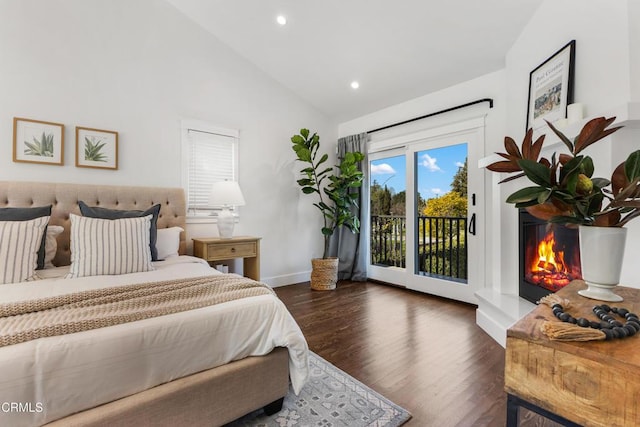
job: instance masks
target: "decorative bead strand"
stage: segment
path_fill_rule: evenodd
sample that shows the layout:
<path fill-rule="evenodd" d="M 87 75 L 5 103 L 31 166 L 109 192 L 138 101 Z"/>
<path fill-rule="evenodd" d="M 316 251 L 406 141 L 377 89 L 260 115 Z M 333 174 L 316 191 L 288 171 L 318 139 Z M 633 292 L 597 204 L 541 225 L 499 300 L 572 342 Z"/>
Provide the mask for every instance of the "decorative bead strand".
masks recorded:
<path fill-rule="evenodd" d="M 640 331 L 640 319 L 637 315 L 624 308 L 612 307 L 605 304 L 593 306 L 594 313 L 602 322 L 591 321 L 583 317 L 576 318 L 565 312 L 563 306 L 558 303 L 554 303 L 551 307 L 554 316 L 563 322 L 573 324 L 585 328 L 599 329 L 605 336 L 605 340 L 610 340 L 616 338 L 623 338 L 634 335 Z M 614 318 L 610 313 L 614 313 L 626 320 L 624 324 Z"/>
<path fill-rule="evenodd" d="M 640 331 L 640 321 L 637 315 L 628 311 L 627 309 L 615 307 L 610 307 L 605 304 L 593 306 L 593 313 L 602 321 L 600 324 L 601 329 L 607 334 L 606 330 L 610 330 L 614 338 L 622 338 L 635 335 L 635 333 Z M 621 317 L 625 318 L 626 322 L 623 324 L 610 315 L 610 312 L 614 313 Z"/>

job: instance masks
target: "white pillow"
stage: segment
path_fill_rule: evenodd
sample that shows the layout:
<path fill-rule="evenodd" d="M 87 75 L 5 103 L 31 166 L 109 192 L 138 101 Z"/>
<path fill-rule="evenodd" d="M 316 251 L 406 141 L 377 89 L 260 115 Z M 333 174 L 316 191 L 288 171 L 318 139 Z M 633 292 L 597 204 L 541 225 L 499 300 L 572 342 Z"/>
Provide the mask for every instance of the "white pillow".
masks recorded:
<path fill-rule="evenodd" d="M 113 219 L 105 219 L 85 217 L 70 214 L 71 224 L 71 265 L 69 273 L 66 277 L 70 278 L 101 275 L 115 275 L 154 270 L 151 260 L 151 255 L 149 245 L 152 214 L 144 217 Z"/>
<path fill-rule="evenodd" d="M 46 232 L 45 249 L 44 268 L 53 268 L 55 267 L 52 262 L 55 255 L 57 251 L 57 236 L 63 232 L 65 229 L 61 226 L 49 225 Z"/>
<path fill-rule="evenodd" d="M 158 260 L 163 260 L 169 257 L 178 256 L 178 252 L 180 243 L 180 234 L 183 230 L 183 228 L 175 226 L 177 227 L 165 228 L 157 228 L 157 235 L 156 246 L 158 253 Z"/>
<path fill-rule="evenodd" d="M 38 251 L 40 248 L 45 227 L 46 227 L 50 218 L 48 215 L 27 221 L 0 221 L 0 284 L 17 283 L 36 279 L 35 270 L 37 266 Z"/>

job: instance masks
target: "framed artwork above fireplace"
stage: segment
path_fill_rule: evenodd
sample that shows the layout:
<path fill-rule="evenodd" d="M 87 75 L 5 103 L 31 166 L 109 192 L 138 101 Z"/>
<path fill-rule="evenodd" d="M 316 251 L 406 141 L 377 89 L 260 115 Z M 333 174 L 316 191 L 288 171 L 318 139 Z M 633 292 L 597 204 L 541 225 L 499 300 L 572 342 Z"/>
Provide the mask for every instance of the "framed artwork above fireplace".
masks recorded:
<path fill-rule="evenodd" d="M 552 122 L 567 117 L 567 106 L 573 102 L 574 71 L 575 65 L 575 40 L 572 40 L 564 46 L 530 73 L 526 127 L 525 132 L 529 128 L 538 129 L 545 125 L 545 120 Z"/>

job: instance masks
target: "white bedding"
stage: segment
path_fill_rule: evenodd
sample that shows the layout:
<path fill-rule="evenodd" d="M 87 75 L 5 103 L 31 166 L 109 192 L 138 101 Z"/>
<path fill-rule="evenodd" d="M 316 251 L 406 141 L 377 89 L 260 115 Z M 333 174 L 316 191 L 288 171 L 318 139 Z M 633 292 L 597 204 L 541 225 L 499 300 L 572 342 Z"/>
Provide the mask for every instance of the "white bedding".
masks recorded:
<path fill-rule="evenodd" d="M 308 375 L 306 342 L 298 326 L 278 297 L 268 295 L 242 299 L 186 312 L 78 333 L 41 339 L 0 348 L 0 426 L 22 426 L 39 425 L 149 388 L 159 384 L 252 355 L 257 356 L 267 354 L 276 346 L 288 347 L 290 375 L 294 392 L 299 392 Z M 117 276 L 102 276 L 64 280 L 65 268 L 44 271 L 41 276 L 51 277 L 32 282 L 0 286 L 0 302 L 18 301 L 104 287 L 162 280 L 220 274 L 199 258 L 183 256 L 154 263 L 155 271 Z M 16 412 L 10 404 L 16 402 L 21 405 Z"/>

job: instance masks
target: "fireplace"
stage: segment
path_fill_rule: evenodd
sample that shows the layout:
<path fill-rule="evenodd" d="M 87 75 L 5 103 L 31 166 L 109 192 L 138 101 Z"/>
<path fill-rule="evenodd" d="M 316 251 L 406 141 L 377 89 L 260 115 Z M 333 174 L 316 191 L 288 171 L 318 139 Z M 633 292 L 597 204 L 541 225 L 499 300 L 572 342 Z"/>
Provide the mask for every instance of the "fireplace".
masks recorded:
<path fill-rule="evenodd" d="M 519 295 L 524 298 L 534 303 L 544 296 L 557 291 L 575 279 L 581 279 L 578 229 L 556 224 L 549 224 L 532 216 L 522 208 L 519 213 L 519 282 Z"/>

